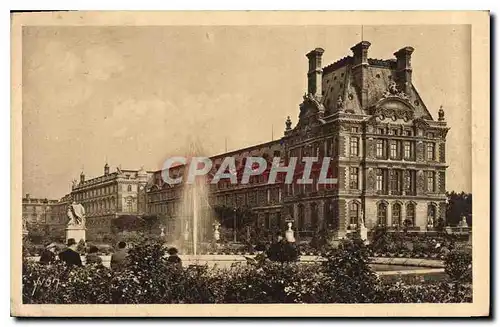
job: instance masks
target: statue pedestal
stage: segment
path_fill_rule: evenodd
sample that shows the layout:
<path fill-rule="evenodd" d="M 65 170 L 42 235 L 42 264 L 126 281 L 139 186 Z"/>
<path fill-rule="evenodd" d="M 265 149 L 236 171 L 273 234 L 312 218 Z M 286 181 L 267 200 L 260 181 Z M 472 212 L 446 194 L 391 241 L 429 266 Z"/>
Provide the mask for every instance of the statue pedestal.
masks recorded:
<path fill-rule="evenodd" d="M 76 239 L 74 240 L 78 243 L 81 239 L 82 240 L 86 241 L 86 230 L 84 227 L 78 226 L 67 226 L 65 232 L 66 230 L 66 241 L 71 238 Z"/>

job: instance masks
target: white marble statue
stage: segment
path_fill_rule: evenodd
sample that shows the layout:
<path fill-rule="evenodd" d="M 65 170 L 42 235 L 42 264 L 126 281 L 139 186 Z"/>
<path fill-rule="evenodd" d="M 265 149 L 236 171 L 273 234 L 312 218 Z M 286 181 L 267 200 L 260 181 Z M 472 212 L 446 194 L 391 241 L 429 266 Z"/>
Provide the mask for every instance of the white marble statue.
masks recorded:
<path fill-rule="evenodd" d="M 466 216 L 463 216 L 462 219 L 459 224 L 459 227 L 466 228 L 468 228 L 469 227 L 466 220 Z"/>
<path fill-rule="evenodd" d="M 292 222 L 287 222 L 288 230 L 286 230 L 285 235 L 286 240 L 291 243 L 295 242 L 294 233 L 293 229 L 292 228 Z"/>
<path fill-rule="evenodd" d="M 219 232 L 220 225 L 219 223 L 215 223 L 214 226 L 214 239 L 215 241 L 219 241 L 220 239 L 220 230 Z"/>
<path fill-rule="evenodd" d="M 67 212 L 67 216 L 69 220 L 67 225 L 70 226 L 78 226 L 85 227 L 85 211 L 84 207 L 80 204 L 77 204 L 74 200 L 71 205 L 69 205 Z"/>

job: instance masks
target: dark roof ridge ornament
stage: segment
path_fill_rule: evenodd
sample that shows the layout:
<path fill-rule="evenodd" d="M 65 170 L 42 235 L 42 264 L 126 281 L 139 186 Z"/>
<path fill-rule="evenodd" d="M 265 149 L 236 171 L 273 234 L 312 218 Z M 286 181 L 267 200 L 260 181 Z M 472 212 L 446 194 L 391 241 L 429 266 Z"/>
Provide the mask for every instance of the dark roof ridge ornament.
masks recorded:
<path fill-rule="evenodd" d="M 445 119 L 445 113 L 442 105 L 440 105 L 440 107 L 438 111 L 438 121 L 444 121 Z"/>

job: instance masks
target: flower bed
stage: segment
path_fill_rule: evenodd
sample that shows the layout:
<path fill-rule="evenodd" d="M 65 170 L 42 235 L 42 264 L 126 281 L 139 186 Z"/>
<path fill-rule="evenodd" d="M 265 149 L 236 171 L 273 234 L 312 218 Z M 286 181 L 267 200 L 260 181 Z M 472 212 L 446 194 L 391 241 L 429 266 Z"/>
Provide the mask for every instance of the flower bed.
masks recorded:
<path fill-rule="evenodd" d="M 369 266 L 368 251 L 362 244 L 353 242 L 346 244 L 324 256 L 324 261 L 305 265 L 294 263 L 271 262 L 263 260 L 250 265 L 239 265 L 226 269 L 211 268 L 195 265 L 185 268 L 170 265 L 165 258 L 165 247 L 159 243 L 144 243 L 130 250 L 127 263 L 122 270 L 114 271 L 102 266 L 94 265 L 70 269 L 61 264 L 46 266 L 33 262 L 23 261 L 23 303 L 95 303 L 99 304 L 182 303 L 367 303 L 460 302 L 471 301 L 472 291 L 469 279 L 463 279 L 470 269 L 467 256 L 454 255 L 448 261 L 448 266 L 453 278 L 444 280 L 428 281 L 419 284 L 412 280 L 393 280 L 389 283 L 381 280 Z"/>

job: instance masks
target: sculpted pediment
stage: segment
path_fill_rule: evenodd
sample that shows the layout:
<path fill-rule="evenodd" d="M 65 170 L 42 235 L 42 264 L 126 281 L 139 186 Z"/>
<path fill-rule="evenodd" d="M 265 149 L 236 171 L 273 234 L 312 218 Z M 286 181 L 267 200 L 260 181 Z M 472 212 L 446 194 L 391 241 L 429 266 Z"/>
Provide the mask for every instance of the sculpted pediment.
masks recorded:
<path fill-rule="evenodd" d="M 376 117 L 379 117 L 380 120 L 389 119 L 398 120 L 396 119 L 401 119 L 405 121 L 411 121 L 414 117 L 414 110 L 410 103 L 406 100 L 399 97 L 388 97 L 380 100 L 373 106 L 371 110 L 371 114 Z"/>

